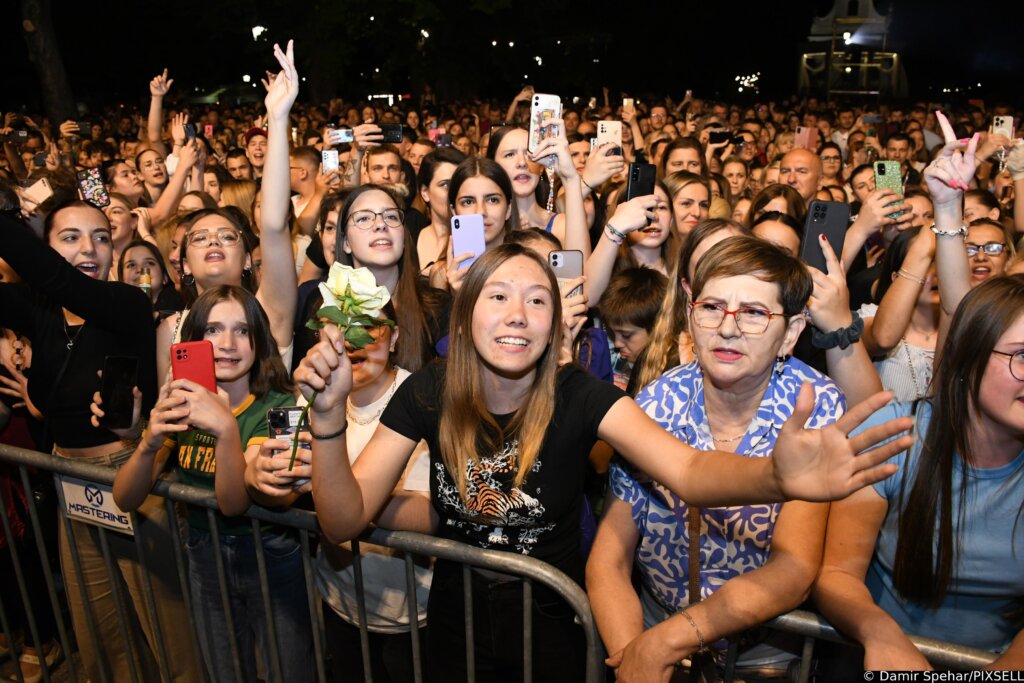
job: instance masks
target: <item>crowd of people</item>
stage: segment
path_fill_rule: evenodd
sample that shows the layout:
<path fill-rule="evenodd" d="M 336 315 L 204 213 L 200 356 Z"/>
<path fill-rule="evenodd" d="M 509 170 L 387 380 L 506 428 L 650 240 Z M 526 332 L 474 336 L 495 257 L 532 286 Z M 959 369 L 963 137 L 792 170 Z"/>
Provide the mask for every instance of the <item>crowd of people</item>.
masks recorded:
<path fill-rule="evenodd" d="M 1024 414 L 1024 212 L 1013 207 L 1024 186 L 1024 144 L 992 121 L 1020 120 L 1009 106 L 972 102 L 943 113 L 933 105 L 793 99 L 740 105 L 696 98 L 566 101 L 534 141 L 529 87 L 510 102 L 300 102 L 293 44 L 274 51 L 279 71 L 267 73 L 262 107 L 174 102 L 167 70 L 152 79 L 148 113 L 120 106 L 70 122 L 7 113 L 0 131 L 0 441 L 118 469 L 112 495 L 120 509 L 133 512 L 148 574 L 143 576 L 135 538 L 117 536 L 109 543 L 84 521 L 59 526 L 60 569 L 83 667 L 90 680 L 159 679 L 162 663 L 175 680 L 313 680 L 313 634 L 302 546 L 293 530 L 268 525 L 257 539 L 246 513 L 251 505 L 313 509 L 323 532 L 314 562 L 333 680 L 413 681 L 411 631 L 423 634 L 427 680 L 466 680 L 465 595 L 472 595 L 476 680 L 523 679 L 522 582 L 513 574 L 461 566 L 417 557 L 413 596 L 406 593 L 405 563 L 387 549 L 361 544 L 368 650 L 363 647 L 351 541 L 373 524 L 540 558 L 586 588 L 607 655 L 608 675 L 622 681 L 715 680 L 731 645 L 743 680 L 783 680 L 802 644 L 761 624 L 800 605 L 817 610 L 858 645 L 821 659 L 822 680 L 860 679 L 860 669 L 930 669 L 910 636 L 925 636 L 989 651 L 995 668 L 1022 668 Z M 542 681 L 582 681 L 586 644 L 569 605 L 537 584 L 532 592 L 533 677 Z M 63 657 L 50 610 L 38 608 L 32 634 L 20 599 L 4 597 L 10 630 L 0 644 L 30 682 Z M 359 344 L 336 325 L 313 326 L 343 265 L 386 292 Z M 161 477 L 213 491 L 219 511 L 191 508 L 184 515 L 190 616 L 176 569 L 167 506 L 150 490 Z M 104 363 L 112 355 L 136 359 L 131 425 L 111 427 L 100 391 Z M 11 550 L 40 542 L 27 520 L 27 495 L 15 473 L 4 471 L 0 485 L 13 526 L 0 540 L 0 576 L 12 577 Z M 206 340 L 212 344 L 215 388 L 174 375 L 175 345 Z M 268 431 L 267 412 L 309 403 L 298 447 Z M 479 252 L 458 253 L 451 225 L 470 216 L 484 225 Z M 631 197 L 626 179 L 635 163 L 654 166 L 653 193 Z M 556 278 L 551 259 L 578 253 L 583 267 L 577 277 Z M 829 242 L 817 228 L 826 211 L 844 217 L 841 242 Z M 31 567 L 27 592 L 48 604 L 40 566 Z M 621 140 L 597 142 L 601 122 L 620 122 Z M 128 642 L 117 617 L 117 594 L 128 596 Z M 146 607 L 143 581 L 151 584 L 157 612 Z M 259 585 L 263 572 L 271 587 L 267 606 Z"/>

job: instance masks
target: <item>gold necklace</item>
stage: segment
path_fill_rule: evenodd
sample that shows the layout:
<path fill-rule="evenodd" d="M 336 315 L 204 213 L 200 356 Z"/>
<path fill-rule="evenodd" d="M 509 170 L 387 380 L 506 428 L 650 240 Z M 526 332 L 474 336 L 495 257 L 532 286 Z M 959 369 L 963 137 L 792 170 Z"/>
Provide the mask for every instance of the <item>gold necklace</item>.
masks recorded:
<path fill-rule="evenodd" d="M 371 417 L 365 420 L 357 418 L 352 411 L 351 398 L 347 403 L 346 410 L 347 418 L 353 421 L 357 424 L 365 426 L 373 423 L 378 420 L 386 408 L 391 398 L 397 389 L 398 372 L 397 368 L 393 370 L 394 376 L 393 381 L 384 397 L 377 400 L 383 402 L 383 406 Z"/>

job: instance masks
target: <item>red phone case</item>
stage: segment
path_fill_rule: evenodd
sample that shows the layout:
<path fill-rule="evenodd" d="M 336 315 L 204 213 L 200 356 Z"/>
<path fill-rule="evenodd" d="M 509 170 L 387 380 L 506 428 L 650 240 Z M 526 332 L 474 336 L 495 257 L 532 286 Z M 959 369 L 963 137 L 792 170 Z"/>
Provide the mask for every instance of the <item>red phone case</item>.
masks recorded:
<path fill-rule="evenodd" d="M 213 352 L 213 346 L 210 341 L 205 340 L 194 342 L 182 342 L 171 345 L 171 366 L 174 379 L 188 379 L 201 385 L 213 393 L 217 393 L 217 388 Z"/>

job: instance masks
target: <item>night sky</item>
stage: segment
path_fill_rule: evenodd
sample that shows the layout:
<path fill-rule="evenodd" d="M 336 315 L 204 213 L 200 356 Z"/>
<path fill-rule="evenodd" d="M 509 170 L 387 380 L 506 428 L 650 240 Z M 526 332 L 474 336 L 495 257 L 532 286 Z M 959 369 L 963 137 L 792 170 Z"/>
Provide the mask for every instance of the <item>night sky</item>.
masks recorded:
<path fill-rule="evenodd" d="M 87 2 L 54 2 L 54 22 L 75 99 L 89 107 L 116 102 L 147 105 L 149 79 L 167 65 L 176 81 L 173 95 L 182 96 L 226 85 L 241 91 L 253 87 L 242 82 L 243 73 L 256 78 L 273 64 L 270 43 L 296 37 L 300 73 L 308 79 L 299 98 L 318 99 L 334 94 L 361 97 L 372 92 L 416 92 L 425 81 L 446 97 L 481 95 L 508 101 L 524 83 L 567 97 L 596 95 L 607 84 L 615 101 L 620 92 L 679 96 L 689 87 L 697 94 L 744 101 L 734 88 L 735 75 L 761 72 L 761 97 L 787 95 L 795 92 L 797 61 L 816 7 L 830 7 L 830 2 L 731 3 L 654 0 L 537 3 L 543 12 L 520 0 L 359 0 L 303 3 L 277 0 L 219 0 L 171 2 L 91 0 Z M 1023 99 L 1016 73 L 1024 73 L 1024 36 L 1008 34 L 1007 26 L 1021 22 L 1005 13 L 1019 2 L 970 3 L 977 20 L 971 28 L 963 2 L 887 0 L 875 6 L 894 13 L 889 42 L 903 57 L 913 98 L 949 101 L 941 89 L 959 87 L 989 98 Z M 36 74 L 25 49 L 16 2 L 11 1 L 0 28 L 0 50 L 6 67 L 0 107 L 4 111 L 27 104 L 30 110 L 39 108 Z M 268 31 L 254 42 L 251 26 L 267 26 Z"/>

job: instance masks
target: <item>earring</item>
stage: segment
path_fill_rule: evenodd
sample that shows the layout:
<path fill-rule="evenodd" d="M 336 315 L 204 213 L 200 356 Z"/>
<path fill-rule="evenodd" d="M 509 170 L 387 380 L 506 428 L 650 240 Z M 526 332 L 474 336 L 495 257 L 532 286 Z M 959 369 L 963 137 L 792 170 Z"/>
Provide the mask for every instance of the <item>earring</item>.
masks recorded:
<path fill-rule="evenodd" d="M 194 275 L 190 274 L 183 274 L 180 281 L 182 286 L 191 288 L 195 286 L 195 280 Z"/>
<path fill-rule="evenodd" d="M 785 363 L 789 356 L 781 355 L 776 358 L 774 369 L 774 373 L 778 376 L 780 376 L 784 373 Z"/>

